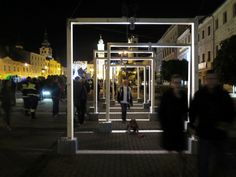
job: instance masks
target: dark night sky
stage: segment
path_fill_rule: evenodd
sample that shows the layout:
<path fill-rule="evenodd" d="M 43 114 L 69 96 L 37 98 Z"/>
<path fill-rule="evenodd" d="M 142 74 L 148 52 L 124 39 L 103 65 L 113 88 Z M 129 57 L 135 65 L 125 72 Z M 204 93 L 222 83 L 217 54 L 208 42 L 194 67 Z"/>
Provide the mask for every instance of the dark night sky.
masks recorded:
<path fill-rule="evenodd" d="M 197 15 L 209 15 L 221 4 L 226 0 L 140 0 L 65 0 L 46 0 L 37 0 L 31 1 L 27 0 L 2 0 L 0 7 L 0 46 L 13 45 L 18 41 L 23 43 L 26 50 L 38 52 L 38 49 L 41 45 L 45 29 L 47 29 L 49 42 L 50 42 L 53 49 L 54 57 L 61 59 L 63 64 L 65 62 L 66 44 L 66 19 L 72 17 L 74 18 L 79 17 L 109 17 L 136 16 L 137 18 L 186 17 L 194 17 Z M 92 58 L 92 52 L 96 45 L 99 38 L 99 34 L 102 34 L 105 42 L 125 42 L 126 40 L 127 32 L 126 27 L 114 26 L 104 26 L 100 25 L 94 26 L 86 26 L 75 28 L 76 35 L 75 35 L 74 39 L 79 41 L 75 49 L 75 58 L 90 59 Z M 138 35 L 141 42 L 156 42 L 163 33 L 167 26 L 143 26 L 141 27 L 136 27 L 134 31 L 128 30 L 128 34 L 134 34 Z"/>

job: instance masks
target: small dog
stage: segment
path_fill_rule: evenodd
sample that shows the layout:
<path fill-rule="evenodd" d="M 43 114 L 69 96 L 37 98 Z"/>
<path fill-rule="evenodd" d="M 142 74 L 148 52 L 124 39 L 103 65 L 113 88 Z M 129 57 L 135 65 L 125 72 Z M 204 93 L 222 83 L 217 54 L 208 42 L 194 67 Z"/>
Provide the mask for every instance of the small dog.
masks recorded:
<path fill-rule="evenodd" d="M 129 134 L 133 133 L 134 134 L 138 134 L 139 132 L 139 127 L 136 120 L 133 118 L 129 121 L 129 122 L 127 126 L 127 131 Z"/>

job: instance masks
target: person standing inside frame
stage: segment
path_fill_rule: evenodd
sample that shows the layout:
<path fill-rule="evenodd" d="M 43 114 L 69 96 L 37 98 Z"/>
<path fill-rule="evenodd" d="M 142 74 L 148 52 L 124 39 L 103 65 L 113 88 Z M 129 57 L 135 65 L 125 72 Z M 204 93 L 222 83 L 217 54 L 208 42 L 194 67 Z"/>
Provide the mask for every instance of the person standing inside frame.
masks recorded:
<path fill-rule="evenodd" d="M 128 107 L 133 105 L 132 98 L 131 87 L 128 86 L 128 81 L 127 79 L 123 81 L 123 85 L 118 89 L 117 100 L 120 103 L 122 112 L 122 122 L 124 123 L 126 122 L 127 108 Z"/>

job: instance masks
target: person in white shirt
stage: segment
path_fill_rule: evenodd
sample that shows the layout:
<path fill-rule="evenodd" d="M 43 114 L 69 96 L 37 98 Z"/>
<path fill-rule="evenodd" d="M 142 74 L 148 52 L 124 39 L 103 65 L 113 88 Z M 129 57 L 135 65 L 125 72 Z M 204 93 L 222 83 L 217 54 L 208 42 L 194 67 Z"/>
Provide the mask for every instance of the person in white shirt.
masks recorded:
<path fill-rule="evenodd" d="M 131 89 L 128 85 L 128 80 L 124 80 L 123 83 L 123 85 L 119 88 L 118 92 L 117 97 L 118 102 L 121 104 L 122 114 L 122 121 L 125 122 L 126 122 L 127 107 L 133 105 L 132 102 L 132 98 Z"/>

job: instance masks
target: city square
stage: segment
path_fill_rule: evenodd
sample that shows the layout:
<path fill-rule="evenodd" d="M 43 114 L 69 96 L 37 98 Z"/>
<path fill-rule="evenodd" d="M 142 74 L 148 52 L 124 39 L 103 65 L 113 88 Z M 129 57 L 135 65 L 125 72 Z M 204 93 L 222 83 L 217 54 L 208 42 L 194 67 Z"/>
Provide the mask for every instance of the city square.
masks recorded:
<path fill-rule="evenodd" d="M 6 37 L 2 37 L 3 44 L 0 44 L 0 62 L 1 96 L 2 108 L 0 114 L 0 164 L 1 176 L 7 177 L 16 176 L 22 177 L 35 176 L 41 177 L 48 176 L 74 176 L 89 177 L 102 176 L 106 177 L 113 176 L 135 177 L 152 176 L 162 177 L 166 176 L 181 177 L 189 176 L 198 177 L 199 169 L 202 165 L 198 158 L 201 153 L 206 153 L 210 145 L 203 144 L 203 140 L 214 137 L 222 138 L 218 131 L 227 132 L 227 145 L 221 150 L 224 157 L 224 167 L 210 171 L 213 175 L 234 177 L 236 173 L 235 168 L 236 131 L 235 116 L 235 57 L 234 53 L 236 4 L 235 0 L 226 0 L 210 10 L 201 11 L 208 14 L 203 16 L 199 13 L 177 17 L 170 14 L 165 17 L 143 17 L 138 14 L 141 2 L 122 1 L 122 17 L 96 17 L 80 17 L 78 9 L 85 4 L 80 0 L 73 8 L 71 17 L 66 16 L 66 22 L 63 26 L 63 44 L 58 49 L 60 39 L 56 44 L 51 27 L 46 28 L 42 31 L 41 46 L 36 49 L 30 48 L 36 45 L 37 40 L 27 49 L 22 40 L 12 41 Z M 173 138 L 177 145 L 181 143 L 174 127 L 180 126 L 174 121 L 180 115 L 182 124 L 181 128 L 185 141 L 183 150 L 169 150 L 164 144 L 164 140 L 167 130 L 166 125 L 170 126 Z M 164 100 L 167 92 L 178 88 L 175 99 Z M 208 122 L 204 120 L 200 121 L 200 129 L 205 131 L 199 133 L 199 119 L 210 116 Z M 211 87 L 219 89 L 213 100 Z M 164 124 L 163 114 L 167 122 L 168 115 L 174 120 Z M 132 121 L 136 121 L 136 128 L 129 130 Z M 148 37 L 148 33 L 157 34 L 157 30 L 159 37 Z M 204 95 L 196 100 L 196 93 Z M 203 127 L 201 123 L 206 123 L 209 127 Z M 15 43 L 10 47 L 6 42 Z M 209 91 L 209 97 L 206 92 L 207 87 Z M 213 148 L 219 148 L 214 143 Z M 203 3 L 202 8 L 208 6 Z M 63 46 L 64 50 L 57 50 Z M 217 150 L 216 157 L 220 154 Z M 168 142 L 167 147 L 172 143 Z"/>

